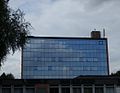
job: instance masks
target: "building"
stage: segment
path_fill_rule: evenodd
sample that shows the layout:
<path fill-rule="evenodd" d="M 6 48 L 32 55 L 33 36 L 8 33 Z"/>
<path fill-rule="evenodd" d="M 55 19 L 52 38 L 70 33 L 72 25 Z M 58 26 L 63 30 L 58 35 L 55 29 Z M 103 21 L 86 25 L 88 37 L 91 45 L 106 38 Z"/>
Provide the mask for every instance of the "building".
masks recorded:
<path fill-rule="evenodd" d="M 93 75 L 97 76 L 102 75 L 109 75 L 109 68 L 108 55 L 108 51 L 107 38 L 101 38 L 100 32 L 98 31 L 94 31 L 91 33 L 91 37 L 84 37 L 86 38 L 80 37 L 36 37 L 30 36 L 27 44 L 26 45 L 22 50 L 22 75 L 21 75 L 23 79 L 71 79 L 75 78 L 79 76 Z"/>
<path fill-rule="evenodd" d="M 96 77 L 91 76 L 87 76 L 85 77 L 80 77 L 72 79 L 23 79 L 7 80 L 0 80 L 0 93 L 120 93 L 120 77 L 101 76 L 96 76 Z"/>
<path fill-rule="evenodd" d="M 29 41 L 26 46 L 22 49 L 22 79 L 0 80 L 0 93 L 120 93 L 120 77 L 110 76 L 109 75 L 109 66 L 108 53 L 108 49 L 107 38 L 101 38 L 100 32 L 98 31 L 94 31 L 91 33 L 91 37 L 80 38 L 76 37 L 28 37 Z"/>

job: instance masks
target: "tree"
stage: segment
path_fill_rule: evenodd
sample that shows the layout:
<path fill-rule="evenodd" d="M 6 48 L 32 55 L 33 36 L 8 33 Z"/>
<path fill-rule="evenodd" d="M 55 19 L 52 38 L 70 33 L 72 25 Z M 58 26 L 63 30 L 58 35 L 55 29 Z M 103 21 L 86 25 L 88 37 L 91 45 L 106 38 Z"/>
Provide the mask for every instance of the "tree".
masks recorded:
<path fill-rule="evenodd" d="M 5 60 L 8 54 L 12 51 L 13 54 L 16 50 L 17 50 L 22 48 L 25 44 L 27 42 L 27 38 L 26 38 L 29 34 L 29 30 L 31 26 L 30 23 L 25 21 L 24 17 L 24 13 L 19 9 L 18 9 L 15 11 L 11 9 L 8 5 L 9 0 L 0 0 L 0 66 L 2 66 L 2 64 Z"/>
<path fill-rule="evenodd" d="M 120 76 L 120 71 L 118 71 L 114 73 L 111 73 L 111 76 Z"/>
<path fill-rule="evenodd" d="M 11 74 L 7 74 L 3 73 L 0 77 L 0 79 L 15 79 L 14 75 L 10 73 Z"/>
<path fill-rule="evenodd" d="M 10 73 L 6 75 L 6 78 L 9 79 L 15 79 L 14 75 Z"/>
<path fill-rule="evenodd" d="M 0 77 L 0 79 L 6 79 L 6 74 L 4 72 Z"/>

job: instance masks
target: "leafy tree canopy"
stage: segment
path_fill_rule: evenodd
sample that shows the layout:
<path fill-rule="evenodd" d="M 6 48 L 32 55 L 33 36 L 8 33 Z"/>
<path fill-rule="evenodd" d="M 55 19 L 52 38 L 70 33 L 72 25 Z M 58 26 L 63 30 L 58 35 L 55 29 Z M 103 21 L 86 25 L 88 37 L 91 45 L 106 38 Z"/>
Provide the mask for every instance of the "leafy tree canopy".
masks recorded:
<path fill-rule="evenodd" d="M 8 5 L 9 0 L 0 0 L 0 67 L 5 60 L 7 56 L 7 54 L 9 54 L 11 50 L 14 53 L 17 49 L 21 49 L 25 44 L 27 40 L 26 36 L 27 37 L 29 33 L 29 28 L 31 27 L 30 23 L 25 21 L 24 17 L 24 13 L 19 9 L 15 10 L 15 11 L 11 9 Z"/>
<path fill-rule="evenodd" d="M 111 73 L 111 76 L 120 76 L 120 70 L 114 73 Z"/>
<path fill-rule="evenodd" d="M 15 79 L 14 75 L 10 73 L 11 74 L 7 74 L 3 73 L 0 77 L 0 79 Z"/>

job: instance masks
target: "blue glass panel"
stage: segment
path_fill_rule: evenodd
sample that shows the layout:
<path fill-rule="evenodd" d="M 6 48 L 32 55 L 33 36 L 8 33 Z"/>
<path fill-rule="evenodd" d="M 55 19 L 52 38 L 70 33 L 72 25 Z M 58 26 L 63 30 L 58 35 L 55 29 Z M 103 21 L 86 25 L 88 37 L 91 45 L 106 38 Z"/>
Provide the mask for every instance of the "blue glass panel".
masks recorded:
<path fill-rule="evenodd" d="M 106 44 L 106 40 L 101 40 L 83 39 L 53 39 L 31 38 L 30 40 L 23 50 L 23 72 L 24 78 L 72 78 L 76 77 L 80 75 L 107 75 L 107 61 Z"/>

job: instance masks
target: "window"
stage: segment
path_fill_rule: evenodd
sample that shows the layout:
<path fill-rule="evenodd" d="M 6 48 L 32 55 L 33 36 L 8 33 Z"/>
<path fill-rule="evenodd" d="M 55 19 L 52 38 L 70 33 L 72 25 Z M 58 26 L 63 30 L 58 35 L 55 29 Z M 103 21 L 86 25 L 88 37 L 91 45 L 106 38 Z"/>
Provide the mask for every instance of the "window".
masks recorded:
<path fill-rule="evenodd" d="M 50 88 L 50 93 L 59 93 L 59 92 L 58 88 Z"/>
<path fill-rule="evenodd" d="M 47 93 L 47 92 L 46 88 L 37 88 L 35 93 Z M 28 92 L 27 91 L 27 93 L 28 93 Z"/>
<path fill-rule="evenodd" d="M 35 92 L 34 88 L 26 88 L 26 93 L 35 93 Z"/>
<path fill-rule="evenodd" d="M 81 93 L 81 88 L 73 88 L 73 93 Z"/>
<path fill-rule="evenodd" d="M 114 87 L 107 87 L 106 89 L 106 93 L 116 93 L 114 91 Z"/>
<path fill-rule="evenodd" d="M 14 93 L 23 93 L 23 89 L 21 88 L 15 88 L 14 91 Z"/>
<path fill-rule="evenodd" d="M 103 88 L 101 87 L 96 87 L 95 89 L 95 93 L 104 93 Z"/>
<path fill-rule="evenodd" d="M 84 93 L 92 93 L 92 88 L 84 88 Z"/>
<path fill-rule="evenodd" d="M 62 88 L 62 93 L 70 93 L 70 88 Z"/>
<path fill-rule="evenodd" d="M 2 88 L 2 93 L 11 93 L 11 89 L 9 88 Z"/>
<path fill-rule="evenodd" d="M 52 66 L 48 66 L 48 70 L 52 70 Z"/>

